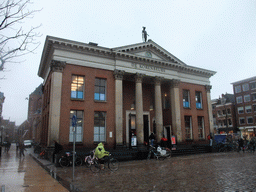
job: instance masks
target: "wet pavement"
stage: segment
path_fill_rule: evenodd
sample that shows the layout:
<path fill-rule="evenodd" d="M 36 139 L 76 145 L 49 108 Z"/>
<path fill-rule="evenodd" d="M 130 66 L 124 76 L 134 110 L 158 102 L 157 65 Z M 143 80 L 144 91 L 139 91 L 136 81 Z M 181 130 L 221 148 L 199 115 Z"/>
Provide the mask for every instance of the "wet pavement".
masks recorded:
<path fill-rule="evenodd" d="M 60 168 L 62 167 L 56 167 L 48 161 L 35 158 L 39 155 L 31 153 L 34 157 L 34 163 L 36 162 L 44 167 L 49 171 L 48 176 L 52 175 L 55 178 L 71 191 L 72 188 L 75 191 L 114 191 L 118 192 L 123 191 L 153 191 L 159 192 L 162 191 L 256 191 L 256 154 L 245 152 L 246 153 L 228 152 L 226 153 L 213 153 L 176 157 L 172 157 L 163 161 L 155 160 L 145 160 L 124 162 L 120 162 L 119 170 L 115 172 L 106 169 L 98 173 L 92 173 L 90 169 L 84 166 L 78 167 L 75 168 L 75 178 L 72 182 L 72 167 Z M 12 168 L 11 162 L 16 160 L 4 163 L 6 165 L 10 162 L 10 169 L 5 169 L 1 164 L 1 174 L 9 172 L 16 171 L 16 174 L 23 174 L 27 173 L 18 172 L 16 168 Z M 20 182 L 19 186 L 25 187 L 30 184 Z M 50 191 L 57 191 L 54 186 L 49 186 Z M 0 178 L 0 185 L 2 183 Z M 23 170 L 21 167 L 19 170 Z M 36 173 L 34 176 L 37 177 Z"/>
<path fill-rule="evenodd" d="M 65 188 L 57 181 L 49 175 L 47 171 L 40 166 L 29 154 L 32 149 L 28 149 L 25 153 L 25 157 L 19 158 L 19 154 L 16 151 L 16 147 L 13 143 L 8 153 L 4 153 L 4 148 L 2 148 L 2 154 L 0 158 L 0 192 L 26 192 L 57 191 L 65 192 L 69 191 Z"/>

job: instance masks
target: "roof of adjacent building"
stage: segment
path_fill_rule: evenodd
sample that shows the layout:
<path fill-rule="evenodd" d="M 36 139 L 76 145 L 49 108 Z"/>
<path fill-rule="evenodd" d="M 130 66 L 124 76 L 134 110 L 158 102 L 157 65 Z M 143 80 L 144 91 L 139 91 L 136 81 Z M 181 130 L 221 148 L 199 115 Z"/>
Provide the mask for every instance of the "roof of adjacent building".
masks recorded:
<path fill-rule="evenodd" d="M 238 81 L 232 83 L 230 83 L 234 85 L 248 82 L 255 81 L 256 81 L 256 76 L 249 78 Z"/>

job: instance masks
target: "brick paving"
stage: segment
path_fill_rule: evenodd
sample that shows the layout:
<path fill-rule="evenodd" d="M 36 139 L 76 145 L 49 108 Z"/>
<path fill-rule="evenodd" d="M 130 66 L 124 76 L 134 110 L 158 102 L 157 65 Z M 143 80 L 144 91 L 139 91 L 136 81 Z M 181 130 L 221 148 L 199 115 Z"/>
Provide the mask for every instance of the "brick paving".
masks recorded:
<path fill-rule="evenodd" d="M 98 173 L 92 173 L 90 169 L 84 166 L 76 167 L 75 172 L 75 181 L 72 183 L 72 167 L 63 168 L 51 166 L 47 167 L 54 172 L 64 181 L 66 181 L 66 185 L 72 186 L 78 191 L 153 191 L 217 191 L 256 191 L 256 155 L 248 152 L 243 153 L 231 152 L 226 153 L 213 153 L 176 157 L 169 158 L 162 161 L 152 159 L 148 161 L 146 160 L 124 162 L 120 162 L 119 171 L 113 172 L 107 169 Z"/>

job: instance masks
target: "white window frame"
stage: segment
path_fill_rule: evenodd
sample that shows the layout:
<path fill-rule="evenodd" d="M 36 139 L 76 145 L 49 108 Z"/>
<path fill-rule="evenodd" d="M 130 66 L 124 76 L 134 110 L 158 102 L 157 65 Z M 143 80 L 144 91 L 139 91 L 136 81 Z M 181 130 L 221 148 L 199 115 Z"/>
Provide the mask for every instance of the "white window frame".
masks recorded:
<path fill-rule="evenodd" d="M 256 101 L 256 93 L 255 92 L 250 94 L 252 95 L 251 99 L 252 97 L 252 101 Z"/>
<path fill-rule="evenodd" d="M 247 83 L 245 84 L 243 84 L 242 87 L 244 92 L 249 90 L 249 84 Z"/>
<path fill-rule="evenodd" d="M 185 89 L 183 91 L 183 107 L 186 108 L 190 108 L 190 91 Z M 184 98 L 184 94 L 185 90 L 187 93 L 187 101 L 186 98 Z M 186 101 L 188 104 L 188 106 L 186 106 Z"/>
<path fill-rule="evenodd" d="M 83 141 L 83 132 L 84 116 L 84 111 L 80 110 L 70 110 L 70 125 L 69 138 L 69 142 L 73 142 L 73 132 L 74 134 L 73 129 L 74 127 L 72 125 L 72 119 L 73 115 L 76 115 L 77 119 L 76 134 L 76 143 L 82 143 Z M 79 112 L 83 113 L 80 115 L 78 115 L 78 111 Z"/>
<path fill-rule="evenodd" d="M 239 85 L 237 86 L 235 86 L 235 93 L 240 93 L 241 91 L 241 86 Z"/>
<path fill-rule="evenodd" d="M 94 114 L 94 142 L 106 142 L 106 127 L 107 127 L 106 123 L 107 113 L 104 111 L 95 111 Z M 98 113 L 102 113 L 104 114 L 104 126 L 100 126 L 103 125 L 100 123 L 98 124 L 99 126 L 95 126 L 97 125 L 95 120 L 102 121 L 103 119 L 103 118 L 95 119 L 95 114 Z"/>
<path fill-rule="evenodd" d="M 243 96 L 240 96 L 236 97 L 236 100 L 237 104 L 242 103 L 243 102 L 242 97 Z"/>
<path fill-rule="evenodd" d="M 256 88 L 256 82 L 251 82 L 250 84 L 250 88 L 251 90 L 255 90 Z"/>
<path fill-rule="evenodd" d="M 252 106 L 251 105 L 247 105 L 246 107 L 245 105 L 245 112 L 248 113 L 252 113 Z"/>
<path fill-rule="evenodd" d="M 188 128 L 186 127 L 186 120 L 185 123 L 185 136 L 186 138 L 184 139 L 188 140 L 192 140 L 193 139 L 192 128 L 192 117 L 190 116 L 185 116 L 184 119 L 184 121 L 186 117 L 189 117 L 190 125 L 190 127 Z M 186 137 L 187 133 L 187 129 L 190 129 L 189 130 L 190 134 L 190 138 L 188 138 Z"/>
<path fill-rule="evenodd" d="M 196 108 L 199 109 L 203 109 L 202 102 L 202 92 L 198 91 L 196 91 L 195 94 Z M 199 93 L 199 98 L 197 97 L 197 93 Z M 196 100 L 201 100 L 199 102 Z M 197 105 L 200 104 L 199 106 Z"/>
<path fill-rule="evenodd" d="M 251 101 L 250 96 L 251 95 L 244 95 L 244 102 L 250 102 Z"/>
<path fill-rule="evenodd" d="M 107 101 L 107 79 L 105 78 L 100 78 L 96 77 L 95 80 L 95 84 L 94 97 L 94 101 L 99 102 L 103 102 Z M 105 84 L 104 86 L 100 84 L 101 85 L 96 85 L 96 82 L 97 78 L 100 82 L 104 80 Z M 97 87 L 100 90 L 96 91 Z M 100 93 L 103 91 L 104 93 Z M 104 91 L 103 90 L 104 88 Z M 96 95 L 97 94 L 99 95 Z"/>
<path fill-rule="evenodd" d="M 202 136 L 201 138 L 199 134 L 198 134 L 198 138 L 201 139 L 205 139 L 205 134 L 204 121 L 204 117 L 202 116 L 198 116 L 198 121 L 200 117 L 202 120 L 202 127 L 199 127 L 199 120 L 198 123 L 198 133 L 199 133 L 201 132 L 199 130 L 203 129 L 202 130 Z"/>
<path fill-rule="evenodd" d="M 238 113 L 239 114 L 244 114 L 244 107 L 237 107 Z"/>
<path fill-rule="evenodd" d="M 84 88 L 85 80 L 84 76 L 78 75 L 72 75 L 71 86 L 71 99 L 84 99 Z M 77 79 L 75 79 L 73 81 L 73 77 Z M 82 78 L 82 82 L 81 80 L 80 78 Z M 83 94 L 82 95 L 82 96 L 79 95 Z"/>

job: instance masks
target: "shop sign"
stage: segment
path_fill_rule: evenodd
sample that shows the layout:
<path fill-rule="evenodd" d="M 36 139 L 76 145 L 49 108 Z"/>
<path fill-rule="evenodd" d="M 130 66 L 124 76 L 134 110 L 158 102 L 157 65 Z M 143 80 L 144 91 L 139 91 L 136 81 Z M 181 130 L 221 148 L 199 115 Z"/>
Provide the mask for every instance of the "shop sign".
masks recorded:
<path fill-rule="evenodd" d="M 248 129 L 249 132 L 253 132 L 255 130 L 253 129 Z"/>

